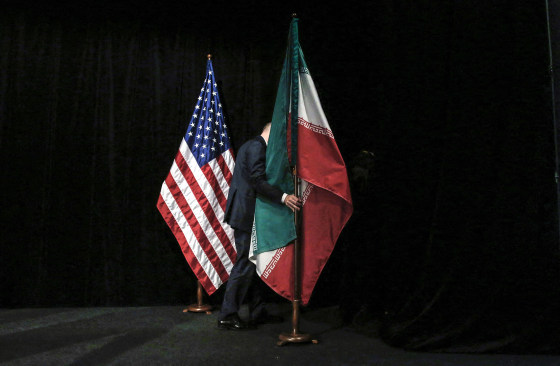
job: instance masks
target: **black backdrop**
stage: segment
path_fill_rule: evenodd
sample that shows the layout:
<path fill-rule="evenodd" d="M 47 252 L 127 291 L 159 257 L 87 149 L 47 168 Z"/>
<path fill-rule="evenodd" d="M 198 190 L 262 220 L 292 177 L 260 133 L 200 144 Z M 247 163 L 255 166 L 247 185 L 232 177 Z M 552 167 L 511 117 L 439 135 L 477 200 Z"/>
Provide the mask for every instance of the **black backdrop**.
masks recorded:
<path fill-rule="evenodd" d="M 167 1 L 147 5 L 132 1 L 52 3 L 25 1 L 5 7 L 0 22 L 0 110 L 3 184 L 2 197 L 1 307 L 185 304 L 194 300 L 196 282 L 173 237 L 155 207 L 160 187 L 176 152 L 203 79 L 207 53 L 211 53 L 235 147 L 258 132 L 256 127 L 270 118 L 286 42 L 290 14 L 296 10 L 300 18 L 300 40 L 326 114 L 350 172 L 355 211 L 317 285 L 309 307 L 338 306 L 346 322 L 384 338 L 390 344 L 418 350 L 482 352 L 558 352 L 559 288 L 558 228 L 554 174 L 554 141 L 551 108 L 545 4 L 525 1 L 382 1 L 332 5 L 273 5 L 251 0 L 242 4 L 213 3 L 208 6 Z M 221 291 L 208 300 L 219 304 Z"/>

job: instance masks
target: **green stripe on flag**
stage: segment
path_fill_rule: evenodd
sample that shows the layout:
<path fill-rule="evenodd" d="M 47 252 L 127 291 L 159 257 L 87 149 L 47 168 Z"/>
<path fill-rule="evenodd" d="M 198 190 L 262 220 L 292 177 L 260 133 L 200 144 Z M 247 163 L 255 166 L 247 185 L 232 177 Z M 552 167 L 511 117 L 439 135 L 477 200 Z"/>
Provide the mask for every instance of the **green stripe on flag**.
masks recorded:
<path fill-rule="evenodd" d="M 290 164 L 295 167 L 297 160 L 297 153 L 298 109 L 299 85 L 299 54 L 300 48 L 298 36 L 298 19 L 294 18 L 291 23 L 289 39 L 289 50 L 291 57 L 291 103 L 291 145 Z"/>

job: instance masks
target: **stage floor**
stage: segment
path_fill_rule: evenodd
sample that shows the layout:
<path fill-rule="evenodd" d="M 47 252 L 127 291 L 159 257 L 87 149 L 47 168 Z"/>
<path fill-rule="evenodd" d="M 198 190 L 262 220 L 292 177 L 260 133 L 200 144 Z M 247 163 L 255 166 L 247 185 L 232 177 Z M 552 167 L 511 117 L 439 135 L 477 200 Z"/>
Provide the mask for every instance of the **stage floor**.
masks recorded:
<path fill-rule="evenodd" d="M 266 324 L 255 330 L 239 332 L 220 330 L 216 328 L 217 314 L 183 313 L 181 306 L 159 306 L 155 307 L 127 307 L 7 309 L 0 310 L 0 365 L 200 365 L 204 366 L 227 365 L 307 365 L 315 366 L 346 365 L 406 366 L 411 365 L 439 366 L 444 365 L 463 366 L 537 366 L 560 365 L 560 356 L 532 355 L 493 355 L 414 353 L 390 347 L 378 339 L 362 335 L 350 328 L 333 321 L 320 310 L 305 312 L 302 316 L 300 329 L 310 333 L 318 340 L 318 344 L 291 344 L 280 347 L 276 344 L 279 333 L 291 331 L 291 324 L 288 316 L 283 324 Z"/>

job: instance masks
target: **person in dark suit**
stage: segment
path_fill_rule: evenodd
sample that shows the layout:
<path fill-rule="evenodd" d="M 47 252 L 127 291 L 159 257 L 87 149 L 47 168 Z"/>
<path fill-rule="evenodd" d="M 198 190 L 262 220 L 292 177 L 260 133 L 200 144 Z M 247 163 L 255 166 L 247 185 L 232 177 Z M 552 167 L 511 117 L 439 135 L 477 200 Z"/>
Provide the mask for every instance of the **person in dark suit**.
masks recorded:
<path fill-rule="evenodd" d="M 257 194 L 265 197 L 273 202 L 285 205 L 294 211 L 300 209 L 301 201 L 294 195 L 285 193 L 280 189 L 266 182 L 266 149 L 270 132 L 270 123 L 266 123 L 260 136 L 255 137 L 242 145 L 237 154 L 236 163 L 227 201 L 224 221 L 233 228 L 237 253 L 236 260 L 227 283 L 222 304 L 218 318 L 218 328 L 240 330 L 249 328 L 253 325 L 281 320 L 267 312 L 262 296 L 257 286 L 251 286 L 253 277 L 257 277 L 255 266 L 249 259 L 250 242 Z M 252 290 L 248 303 L 249 309 L 249 322 L 240 319 L 238 312 L 248 294 Z"/>

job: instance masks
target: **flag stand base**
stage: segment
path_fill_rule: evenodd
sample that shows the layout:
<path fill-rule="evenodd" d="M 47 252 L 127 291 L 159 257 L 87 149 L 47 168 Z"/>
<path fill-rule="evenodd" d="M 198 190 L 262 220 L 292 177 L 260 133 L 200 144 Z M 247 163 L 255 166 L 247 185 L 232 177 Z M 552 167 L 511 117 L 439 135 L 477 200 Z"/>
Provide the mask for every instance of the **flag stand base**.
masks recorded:
<path fill-rule="evenodd" d="M 185 312 L 190 312 L 201 313 L 203 312 L 207 314 L 212 314 L 212 307 L 211 305 L 201 304 L 192 304 L 187 307 L 187 308 L 182 311 Z"/>
<path fill-rule="evenodd" d="M 212 314 L 212 306 L 207 304 L 203 304 L 203 295 L 202 286 L 200 282 L 198 280 L 197 291 L 197 302 L 198 303 L 189 305 L 186 309 L 183 310 L 183 313 L 190 312 L 201 313 L 203 312 L 207 314 Z"/>
<path fill-rule="evenodd" d="M 277 342 L 277 346 L 282 346 L 288 343 L 308 343 L 317 344 L 319 343 L 317 339 L 313 339 L 311 335 L 307 333 L 300 333 L 299 329 L 300 307 L 299 309 L 300 301 L 301 300 L 297 299 L 292 301 L 292 330 L 290 333 L 284 332 L 279 335 L 279 341 Z"/>
<path fill-rule="evenodd" d="M 277 343 L 278 346 L 282 346 L 288 343 L 309 343 L 318 344 L 318 340 L 314 339 L 312 339 L 311 335 L 306 333 L 297 333 L 291 332 L 293 333 L 281 333 L 279 336 L 279 340 Z"/>

